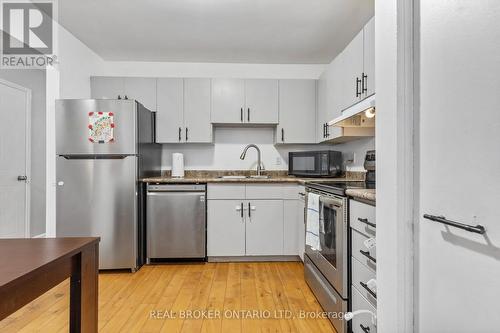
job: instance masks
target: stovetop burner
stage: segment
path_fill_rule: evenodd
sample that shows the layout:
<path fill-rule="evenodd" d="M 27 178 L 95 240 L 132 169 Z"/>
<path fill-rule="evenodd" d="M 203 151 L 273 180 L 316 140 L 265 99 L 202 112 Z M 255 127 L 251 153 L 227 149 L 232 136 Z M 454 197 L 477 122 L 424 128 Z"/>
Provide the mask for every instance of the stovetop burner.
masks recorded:
<path fill-rule="evenodd" d="M 367 182 L 343 182 L 333 181 L 331 182 L 312 182 L 306 185 L 309 188 L 334 194 L 338 195 L 345 196 L 345 191 L 348 189 L 375 189 L 375 183 Z"/>

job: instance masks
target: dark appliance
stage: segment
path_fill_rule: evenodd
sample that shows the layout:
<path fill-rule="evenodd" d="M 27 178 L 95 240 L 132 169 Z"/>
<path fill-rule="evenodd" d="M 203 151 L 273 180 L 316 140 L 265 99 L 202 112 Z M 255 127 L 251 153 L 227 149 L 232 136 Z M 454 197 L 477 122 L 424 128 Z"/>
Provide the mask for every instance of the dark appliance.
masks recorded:
<path fill-rule="evenodd" d="M 289 167 L 288 174 L 291 175 L 303 177 L 336 177 L 341 175 L 343 163 L 342 153 L 338 151 L 326 150 L 324 151 L 313 151 L 293 152 L 289 152 Z"/>

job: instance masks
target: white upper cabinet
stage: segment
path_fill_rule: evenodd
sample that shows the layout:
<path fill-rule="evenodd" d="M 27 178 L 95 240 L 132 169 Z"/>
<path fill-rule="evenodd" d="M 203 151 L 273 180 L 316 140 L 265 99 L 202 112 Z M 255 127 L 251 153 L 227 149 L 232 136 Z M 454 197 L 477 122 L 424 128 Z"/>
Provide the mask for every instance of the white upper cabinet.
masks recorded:
<path fill-rule="evenodd" d="M 157 103 L 156 126 L 156 141 L 159 143 L 171 143 L 182 142 L 184 137 L 184 114 L 183 83 L 183 79 L 175 78 L 162 78 L 157 80 Z"/>
<path fill-rule="evenodd" d="M 276 143 L 316 143 L 316 88 L 317 80 L 279 80 L 279 123 L 276 134 Z"/>
<path fill-rule="evenodd" d="M 212 142 L 212 125 L 210 121 L 211 107 L 211 80 L 203 78 L 185 78 L 184 83 L 184 142 L 203 143 L 208 143 Z"/>
<path fill-rule="evenodd" d="M 94 99 L 113 99 L 124 98 L 124 77 L 91 77 L 91 97 Z"/>
<path fill-rule="evenodd" d="M 358 102 L 362 99 L 362 84 L 363 62 L 363 31 L 360 31 L 339 56 L 334 61 L 338 62 L 338 78 L 342 91 L 340 95 L 341 100 L 339 104 L 342 111 L 343 110 Z"/>
<path fill-rule="evenodd" d="M 253 79 L 249 80 L 237 79 L 212 79 L 212 114 L 211 119 L 212 123 L 227 124 L 249 123 L 252 124 L 278 124 L 278 80 L 269 80 Z"/>
<path fill-rule="evenodd" d="M 278 80 L 264 79 L 247 79 L 245 82 L 245 122 L 259 124 L 278 124 Z"/>
<path fill-rule="evenodd" d="M 243 123 L 244 119 L 245 97 L 245 82 L 241 79 L 220 79 L 212 79 L 212 110 L 211 119 L 212 123 L 231 123 L 229 124 Z"/>
<path fill-rule="evenodd" d="M 316 129 L 317 143 L 322 142 L 326 140 L 326 127 L 325 127 L 327 120 L 327 100 L 328 86 L 327 77 L 328 67 L 321 75 L 318 81 L 318 92 L 317 101 L 318 105 L 317 110 L 317 125 Z"/>
<path fill-rule="evenodd" d="M 156 78 L 145 78 L 126 77 L 124 80 L 124 98 L 132 99 L 136 100 L 142 104 L 148 109 L 152 111 L 156 111 L 157 102 L 156 97 Z"/>
<path fill-rule="evenodd" d="M 375 94 L 375 18 L 372 18 L 365 26 L 363 31 L 364 33 L 364 55 L 363 64 L 364 70 L 363 91 L 364 97 L 366 97 Z"/>

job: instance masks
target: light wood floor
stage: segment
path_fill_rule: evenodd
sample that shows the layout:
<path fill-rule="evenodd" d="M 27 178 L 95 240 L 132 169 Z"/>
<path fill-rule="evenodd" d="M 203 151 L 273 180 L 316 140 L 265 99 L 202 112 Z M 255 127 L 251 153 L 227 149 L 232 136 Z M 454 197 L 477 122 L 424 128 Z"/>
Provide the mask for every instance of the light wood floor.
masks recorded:
<path fill-rule="evenodd" d="M 328 319 L 279 318 L 280 310 L 289 310 L 288 314 L 299 314 L 301 310 L 315 313 L 322 310 L 303 278 L 303 267 L 301 263 L 217 263 L 144 266 L 137 273 L 102 273 L 99 277 L 99 332 L 283 332 L 313 333 L 320 332 L 335 332 Z M 68 280 L 64 282 L 0 322 L 0 332 L 68 332 L 69 285 Z M 181 318 L 182 310 L 209 309 L 215 318 L 196 319 L 192 318 Z M 272 316 L 268 319 L 250 319 L 248 310 L 258 310 L 260 317 Z M 157 318 L 152 318 L 151 311 L 163 311 L 155 313 Z M 231 316 L 227 315 L 226 310 L 241 310 L 230 312 Z M 220 310 L 220 319 L 215 315 Z M 238 313 L 240 318 L 234 318 Z"/>

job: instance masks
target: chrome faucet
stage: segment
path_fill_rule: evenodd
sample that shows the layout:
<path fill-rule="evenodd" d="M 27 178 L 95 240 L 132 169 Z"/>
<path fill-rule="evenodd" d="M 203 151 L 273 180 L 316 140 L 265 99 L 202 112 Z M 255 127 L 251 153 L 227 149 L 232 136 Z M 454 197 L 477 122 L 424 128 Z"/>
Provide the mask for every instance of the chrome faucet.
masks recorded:
<path fill-rule="evenodd" d="M 248 144 L 244 149 L 240 157 L 241 160 L 244 160 L 246 156 L 247 150 L 252 147 L 256 149 L 257 151 L 258 156 L 257 167 L 257 176 L 261 176 L 261 172 L 263 169 L 261 165 L 261 152 L 257 145 L 253 144 Z"/>

